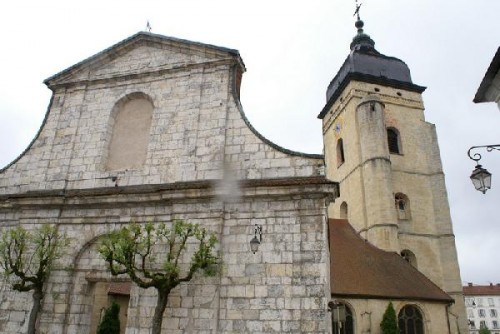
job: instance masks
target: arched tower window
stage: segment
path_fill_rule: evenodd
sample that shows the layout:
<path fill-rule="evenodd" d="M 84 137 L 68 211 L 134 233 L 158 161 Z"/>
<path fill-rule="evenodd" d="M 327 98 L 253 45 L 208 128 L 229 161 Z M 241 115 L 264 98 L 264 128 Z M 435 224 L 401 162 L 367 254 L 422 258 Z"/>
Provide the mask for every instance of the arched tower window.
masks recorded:
<path fill-rule="evenodd" d="M 409 200 L 407 196 L 401 193 L 397 193 L 395 196 L 395 206 L 397 214 L 398 219 L 402 220 L 406 220 L 410 219 L 410 205 Z"/>
<path fill-rule="evenodd" d="M 398 317 L 398 325 L 400 334 L 424 334 L 423 318 L 421 313 L 417 307 L 413 305 L 405 305 L 400 311 Z"/>
<path fill-rule="evenodd" d="M 397 129 L 393 128 L 388 128 L 387 131 L 387 136 L 389 152 L 393 154 L 401 154 L 401 146 L 399 132 Z"/>
<path fill-rule="evenodd" d="M 413 266 L 416 268 L 417 266 L 417 262 L 415 254 L 411 251 L 406 249 L 401 251 L 401 257 L 411 264 Z"/>
<path fill-rule="evenodd" d="M 126 96 L 118 101 L 115 105 L 112 111 L 111 122 L 112 134 L 110 143 L 106 168 L 108 170 L 137 169 L 142 167 L 146 159 L 153 109 L 153 104 L 150 97 L 145 94 L 137 92 Z"/>
<path fill-rule="evenodd" d="M 354 323 L 353 314 L 351 308 L 347 304 L 343 303 L 335 304 L 331 310 L 332 311 L 333 329 L 332 333 L 339 334 L 354 334 Z"/>
<path fill-rule="evenodd" d="M 338 166 L 342 165 L 345 161 L 344 149 L 343 144 L 343 139 L 341 138 L 339 138 L 337 142 L 336 150 L 337 154 L 337 166 Z"/>
<path fill-rule="evenodd" d="M 346 202 L 343 202 L 340 206 L 340 218 L 343 219 L 348 219 L 348 206 Z"/>

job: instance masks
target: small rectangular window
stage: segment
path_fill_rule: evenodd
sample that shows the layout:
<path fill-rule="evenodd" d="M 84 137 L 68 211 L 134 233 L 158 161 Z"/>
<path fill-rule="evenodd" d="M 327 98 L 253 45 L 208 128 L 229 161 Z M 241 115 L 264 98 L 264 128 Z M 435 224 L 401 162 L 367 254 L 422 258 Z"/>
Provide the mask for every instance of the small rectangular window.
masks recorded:
<path fill-rule="evenodd" d="M 479 317 L 480 317 L 484 318 L 486 315 L 486 313 L 484 309 L 479 309 Z"/>
<path fill-rule="evenodd" d="M 494 302 L 493 298 L 488 298 L 488 305 L 492 307 L 494 306 Z"/>
<path fill-rule="evenodd" d="M 387 128 L 387 136 L 389 152 L 391 153 L 400 154 L 399 136 L 398 132 L 394 129 L 393 128 L 389 128 L 388 130 Z"/>
<path fill-rule="evenodd" d="M 337 167 L 340 167 L 345 161 L 345 157 L 343 143 L 343 139 L 341 138 L 339 138 L 337 142 L 337 146 L 336 151 L 337 149 Z"/>
<path fill-rule="evenodd" d="M 497 317 L 497 310 L 495 309 L 490 309 L 490 316 L 493 317 Z"/>

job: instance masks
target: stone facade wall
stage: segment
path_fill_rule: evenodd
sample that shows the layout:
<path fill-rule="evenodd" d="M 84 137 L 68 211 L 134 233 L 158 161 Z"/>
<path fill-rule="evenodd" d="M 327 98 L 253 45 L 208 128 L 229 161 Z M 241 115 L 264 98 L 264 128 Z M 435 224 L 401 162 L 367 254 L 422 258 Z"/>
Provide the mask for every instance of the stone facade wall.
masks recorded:
<path fill-rule="evenodd" d="M 126 203 L 119 203 L 113 195 L 106 199 L 110 204 L 102 207 L 103 196 L 87 197 L 81 206 L 73 203 L 60 207 L 56 224 L 72 239 L 71 246 L 50 277 L 44 302 L 40 328 L 43 333 L 86 333 L 90 330 L 97 283 L 112 280 L 104 261 L 96 251 L 97 237 L 133 220 L 141 222 L 180 219 L 199 224 L 217 233 L 222 261 L 222 274 L 211 278 L 196 277 L 190 282 L 179 286 L 173 291 L 165 314 L 164 333 L 256 333 L 282 332 L 303 333 L 326 333 L 329 321 L 325 314 L 329 286 L 327 269 L 329 261 L 326 235 L 326 205 L 330 189 L 309 186 L 300 190 L 304 195 L 290 195 L 291 187 L 286 187 L 280 190 L 260 188 L 259 192 L 273 194 L 256 196 L 257 189 L 244 189 L 241 200 L 230 203 L 221 202 L 214 196 L 168 203 L 154 202 L 144 198 L 144 202 L 138 203 L 140 195 L 130 195 Z M 155 289 L 145 290 L 133 287 L 128 312 L 127 333 L 149 333 L 151 320 L 156 302 Z M 25 329 L 30 294 L 13 292 L 2 285 L 3 296 L 1 306 L 9 317 L 0 321 L 0 328 L 9 333 L 22 333 Z M 40 224 L 43 216 L 52 216 L 48 210 L 40 208 L 36 210 L 23 210 L 17 221 L 24 226 L 37 215 Z M 261 224 L 263 231 L 262 243 L 256 255 L 249 251 L 249 242 L 253 235 L 253 224 Z"/>
<path fill-rule="evenodd" d="M 323 156 L 292 152 L 273 144 L 259 134 L 246 119 L 238 99 L 238 77 L 245 68 L 235 51 L 141 33 L 45 81 L 54 92 L 45 120 L 37 136 L 26 152 L 0 172 L 0 230 L 19 225 L 30 228 L 43 224 L 55 224 L 71 238 L 71 245 L 52 273 L 47 284 L 40 321 L 40 333 L 88 333 L 95 324 L 94 304 L 104 282 L 127 279 L 111 277 L 97 251 L 99 237 L 130 222 L 170 222 L 181 219 L 204 226 L 218 235 L 222 267 L 220 275 L 209 278 L 198 277 L 172 291 L 165 316 L 163 333 L 327 333 L 330 323 L 325 314 L 329 294 L 329 263 L 326 224 L 326 206 L 337 194 L 336 185 L 325 180 Z M 145 158 L 130 168 L 115 167 L 127 164 L 127 158 L 120 158 L 116 164 L 107 164 L 115 145 L 111 145 L 120 107 L 127 101 L 138 101 L 127 117 L 151 104 L 153 108 Z M 0 283 L 0 332 L 21 333 L 25 331 L 31 302 L 30 294 L 13 292 L 6 283 Z M 133 287 L 130 295 L 127 326 L 127 334 L 149 334 L 156 297 L 155 291 Z M 249 245 L 255 223 L 262 226 L 263 239 L 257 254 L 250 253 Z"/>
<path fill-rule="evenodd" d="M 136 48 L 114 50 L 107 58 L 114 57 L 110 64 L 108 58 L 94 60 L 88 65 L 47 81 L 54 93 L 44 124 L 31 146 L 17 161 L 0 172 L 0 194 L 4 194 L 51 189 L 73 189 L 196 181 L 224 178 L 228 173 L 239 179 L 304 176 L 323 174 L 323 161 L 321 156 L 314 155 L 294 154 L 269 142 L 250 127 L 237 98 L 236 75 L 244 70 L 235 57 L 222 52 L 209 54 L 202 48 L 179 45 L 170 48 L 159 42 L 153 45 L 140 45 Z M 149 98 L 154 107 L 146 160 L 141 168 L 108 171 L 106 167 L 114 120 L 113 110 L 119 100 L 138 93 Z"/>

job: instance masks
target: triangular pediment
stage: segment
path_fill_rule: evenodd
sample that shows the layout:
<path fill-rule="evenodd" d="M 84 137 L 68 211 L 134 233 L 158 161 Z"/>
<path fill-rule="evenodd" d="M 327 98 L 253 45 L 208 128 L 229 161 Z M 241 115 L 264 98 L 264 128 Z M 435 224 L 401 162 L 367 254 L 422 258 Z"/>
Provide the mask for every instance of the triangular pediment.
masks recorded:
<path fill-rule="evenodd" d="M 88 58 L 49 78 L 44 81 L 49 88 L 67 84 L 136 75 L 172 69 L 173 70 L 193 65 L 228 60 L 234 60 L 245 68 L 237 50 L 231 49 L 154 34 L 144 32 L 140 32 Z"/>

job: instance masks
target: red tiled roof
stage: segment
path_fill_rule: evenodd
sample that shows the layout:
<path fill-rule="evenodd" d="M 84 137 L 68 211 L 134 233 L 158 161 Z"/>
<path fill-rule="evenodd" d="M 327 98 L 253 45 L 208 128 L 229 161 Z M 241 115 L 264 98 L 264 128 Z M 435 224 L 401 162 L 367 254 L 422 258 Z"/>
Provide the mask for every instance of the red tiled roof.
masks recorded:
<path fill-rule="evenodd" d="M 468 296 L 483 295 L 483 296 L 488 295 L 500 295 L 500 284 L 497 283 L 496 285 L 492 284 L 488 285 L 472 285 L 470 282 L 469 285 L 463 287 L 463 291 L 464 295 Z"/>
<path fill-rule="evenodd" d="M 360 237 L 347 220 L 335 219 L 329 219 L 329 230 L 331 257 L 331 287 L 332 295 L 340 297 L 363 298 L 404 299 L 434 301 L 446 303 L 452 303 L 453 299 L 425 276 L 396 253 L 384 251 L 374 246 Z"/>
<path fill-rule="evenodd" d="M 109 289 L 108 294 L 115 295 L 130 295 L 131 286 L 131 282 L 111 282 L 109 286 Z"/>

